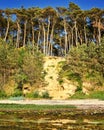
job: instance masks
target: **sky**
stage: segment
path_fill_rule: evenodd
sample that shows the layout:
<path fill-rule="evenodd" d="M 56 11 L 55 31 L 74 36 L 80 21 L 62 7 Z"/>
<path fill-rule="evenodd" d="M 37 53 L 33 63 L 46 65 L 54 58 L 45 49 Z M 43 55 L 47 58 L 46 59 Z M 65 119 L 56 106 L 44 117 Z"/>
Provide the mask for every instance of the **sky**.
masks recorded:
<path fill-rule="evenodd" d="M 19 7 L 24 6 L 24 8 L 34 7 L 38 7 L 43 8 L 48 6 L 57 7 L 61 6 L 68 7 L 69 3 L 69 2 L 73 2 L 78 5 L 79 5 L 80 8 L 85 10 L 90 9 L 94 7 L 96 7 L 104 9 L 104 0 L 0 0 L 0 9 L 11 8 L 21 8 Z"/>

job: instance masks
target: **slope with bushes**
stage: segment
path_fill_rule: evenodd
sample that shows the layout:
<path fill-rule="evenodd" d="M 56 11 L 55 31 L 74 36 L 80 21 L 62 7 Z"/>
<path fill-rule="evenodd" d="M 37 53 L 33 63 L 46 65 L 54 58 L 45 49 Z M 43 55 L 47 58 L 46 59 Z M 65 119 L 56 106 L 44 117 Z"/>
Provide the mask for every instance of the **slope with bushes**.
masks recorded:
<path fill-rule="evenodd" d="M 22 91 L 25 84 L 29 84 L 30 88 L 30 89 L 34 89 L 35 87 L 39 87 L 42 83 L 44 78 L 42 73 L 41 73 L 43 70 L 43 57 L 41 53 L 36 51 L 36 49 L 31 48 L 31 45 L 29 46 L 19 48 L 15 48 L 15 46 L 11 43 L 7 43 L 2 40 L 0 42 L 0 91 L 2 91 L 6 92 L 6 94 L 10 96 L 11 95 L 18 95 L 15 93 L 21 93 L 22 96 Z"/>
<path fill-rule="evenodd" d="M 84 44 L 77 47 L 73 47 L 71 48 L 69 53 L 67 57 L 66 63 L 62 66 L 62 71 L 61 69 L 59 76 L 60 74 L 60 80 L 63 80 L 65 78 L 70 81 L 77 82 L 77 88 L 76 92 L 80 92 L 88 95 L 89 94 L 93 91 L 104 91 L 104 41 L 101 41 L 103 42 L 99 45 L 95 45 L 95 43 L 90 43 L 88 46 Z"/>

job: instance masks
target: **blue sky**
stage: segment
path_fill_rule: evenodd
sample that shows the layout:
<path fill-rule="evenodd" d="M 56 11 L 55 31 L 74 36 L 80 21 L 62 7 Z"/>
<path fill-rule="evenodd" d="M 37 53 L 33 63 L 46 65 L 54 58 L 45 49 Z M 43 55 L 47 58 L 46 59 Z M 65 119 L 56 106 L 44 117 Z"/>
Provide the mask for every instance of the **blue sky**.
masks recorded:
<path fill-rule="evenodd" d="M 26 8 L 31 7 L 35 7 L 33 6 L 38 7 L 39 7 L 43 8 L 49 6 L 56 7 L 61 6 L 68 7 L 69 2 L 73 2 L 77 4 L 82 8 L 80 9 L 90 9 L 94 7 L 96 7 L 104 9 L 104 0 L 0 0 L 0 9 L 11 8 L 20 8 L 22 5 Z"/>

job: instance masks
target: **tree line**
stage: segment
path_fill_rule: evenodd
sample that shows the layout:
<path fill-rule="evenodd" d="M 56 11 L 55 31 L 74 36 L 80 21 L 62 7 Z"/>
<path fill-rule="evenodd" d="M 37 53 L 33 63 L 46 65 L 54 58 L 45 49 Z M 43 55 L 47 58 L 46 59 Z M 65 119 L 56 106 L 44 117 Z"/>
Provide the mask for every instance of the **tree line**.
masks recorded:
<path fill-rule="evenodd" d="M 40 51 L 46 55 L 57 55 L 62 56 L 60 55 L 65 55 L 68 53 L 71 46 L 78 46 L 78 44 L 84 44 L 89 45 L 91 41 L 92 42 L 99 44 L 101 43 L 101 38 L 103 37 L 104 29 L 104 9 L 94 8 L 93 8 L 89 10 L 82 10 L 79 6 L 72 2 L 70 2 L 68 8 L 62 7 L 55 7 L 57 8 L 47 7 L 46 8 L 32 7 L 27 9 L 23 7 L 19 8 L 20 9 L 15 8 L 11 9 L 10 8 L 4 9 L 5 10 L 0 9 L 0 36 L 4 41 L 8 42 L 12 41 L 14 46 L 17 48 L 24 47 L 28 45 L 29 45 L 34 49 L 35 47 L 37 51 Z"/>

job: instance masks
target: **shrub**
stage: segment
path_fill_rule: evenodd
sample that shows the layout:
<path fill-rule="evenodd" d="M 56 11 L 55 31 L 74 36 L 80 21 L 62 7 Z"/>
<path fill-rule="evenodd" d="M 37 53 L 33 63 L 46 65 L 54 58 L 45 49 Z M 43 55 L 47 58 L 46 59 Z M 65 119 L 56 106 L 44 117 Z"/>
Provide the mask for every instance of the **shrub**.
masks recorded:
<path fill-rule="evenodd" d="M 40 98 L 40 96 L 38 91 L 37 91 L 30 93 L 26 94 L 26 97 L 29 98 Z"/>
<path fill-rule="evenodd" d="M 104 86 L 104 44 L 102 43 L 101 45 L 97 46 L 95 44 L 91 43 L 87 47 L 84 43 L 83 45 L 71 48 L 69 54 L 67 55 L 67 59 L 62 66 L 62 70 L 59 73 L 59 79 L 67 78 L 67 79 L 72 81 L 74 82 L 78 82 L 78 91 L 81 90 L 83 82 L 87 80 L 87 81 L 92 83 L 95 85 L 92 87 L 100 86 Z"/>
<path fill-rule="evenodd" d="M 60 85 L 64 82 L 63 79 L 58 79 L 58 81 Z"/>
<path fill-rule="evenodd" d="M 12 97 L 18 97 L 23 96 L 22 91 L 18 89 L 16 89 L 14 93 L 13 92 Z"/>
<path fill-rule="evenodd" d="M 5 98 L 7 97 L 6 93 L 4 91 L 0 91 L 0 99 Z"/>
<path fill-rule="evenodd" d="M 34 98 L 39 98 L 40 96 L 38 91 L 35 91 L 33 95 Z"/>
<path fill-rule="evenodd" d="M 49 94 L 46 90 L 44 93 L 43 91 L 41 98 L 45 98 L 46 99 L 50 98 Z"/>

